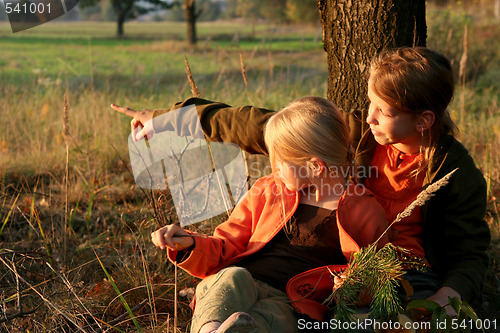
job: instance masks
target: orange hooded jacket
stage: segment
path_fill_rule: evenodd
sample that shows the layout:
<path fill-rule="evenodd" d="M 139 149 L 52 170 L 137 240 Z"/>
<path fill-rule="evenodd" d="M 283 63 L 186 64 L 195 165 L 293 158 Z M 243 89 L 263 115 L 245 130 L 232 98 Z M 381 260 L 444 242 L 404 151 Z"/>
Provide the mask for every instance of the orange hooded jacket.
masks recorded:
<path fill-rule="evenodd" d="M 294 213 L 298 206 L 300 197 L 298 192 L 289 191 L 277 177 L 271 175 L 258 179 L 250 190 L 236 206 L 229 219 L 215 229 L 213 236 L 194 238 L 195 245 L 188 255 L 178 266 L 192 275 L 201 278 L 211 275 L 262 249 L 282 228 Z M 337 209 L 337 222 L 341 247 L 344 255 L 349 261 L 353 253 L 377 240 L 386 228 L 387 224 L 385 213 L 383 209 L 366 187 L 350 183 L 341 197 Z M 168 258 L 174 262 L 178 252 L 168 249 Z M 380 240 L 378 246 L 382 246 L 389 241 L 385 234 Z"/>

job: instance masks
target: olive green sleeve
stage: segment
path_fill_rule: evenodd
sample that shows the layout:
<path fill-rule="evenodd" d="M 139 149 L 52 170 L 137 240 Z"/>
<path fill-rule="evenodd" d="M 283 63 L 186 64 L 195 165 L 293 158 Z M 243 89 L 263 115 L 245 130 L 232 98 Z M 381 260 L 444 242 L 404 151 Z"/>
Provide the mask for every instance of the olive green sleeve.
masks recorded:
<path fill-rule="evenodd" d="M 168 118 L 162 117 L 158 117 L 169 111 L 195 105 L 204 135 L 210 142 L 229 142 L 237 144 L 242 149 L 253 154 L 268 154 L 264 141 L 263 132 L 265 124 L 274 111 L 251 106 L 233 107 L 223 103 L 215 102 L 199 98 L 190 98 L 182 102 L 175 103 L 173 107 L 169 109 L 158 109 L 154 111 L 153 126 L 155 132 L 159 132 L 169 130 L 173 130 L 173 125 L 168 123 Z"/>

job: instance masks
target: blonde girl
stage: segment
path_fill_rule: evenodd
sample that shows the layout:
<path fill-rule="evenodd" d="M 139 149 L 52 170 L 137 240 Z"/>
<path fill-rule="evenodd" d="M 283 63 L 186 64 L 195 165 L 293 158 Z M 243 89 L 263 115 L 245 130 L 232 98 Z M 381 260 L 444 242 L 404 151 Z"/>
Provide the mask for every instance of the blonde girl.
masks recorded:
<path fill-rule="evenodd" d="M 377 240 L 387 226 L 384 211 L 367 189 L 348 182 L 352 166 L 349 134 L 341 113 L 333 103 L 318 97 L 306 97 L 293 102 L 268 120 L 265 131 L 265 142 L 269 150 L 274 173 L 259 179 L 236 207 L 227 221 L 218 226 L 211 237 L 188 237 L 192 233 L 175 225 L 166 226 L 152 233 L 152 242 L 161 249 L 167 249 L 169 258 L 178 262 L 179 267 L 204 280 L 197 286 L 191 332 L 298 332 L 298 317 L 286 294 L 286 283 L 297 274 L 325 265 L 345 264 L 353 253 Z M 320 320 L 315 308 L 302 308 L 302 317 L 307 315 Z M 383 236 L 380 245 L 387 243 L 387 238 Z M 314 286 L 317 281 L 308 283 Z"/>

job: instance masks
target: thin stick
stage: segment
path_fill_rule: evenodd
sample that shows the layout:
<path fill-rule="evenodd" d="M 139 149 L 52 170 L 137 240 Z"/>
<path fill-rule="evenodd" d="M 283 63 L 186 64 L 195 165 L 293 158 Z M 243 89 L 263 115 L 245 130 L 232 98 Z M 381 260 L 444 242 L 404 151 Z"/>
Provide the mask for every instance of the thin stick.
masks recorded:
<path fill-rule="evenodd" d="M 14 272 L 16 280 L 16 284 L 17 302 L 17 306 L 19 313 L 23 313 L 21 298 L 21 293 L 19 276 L 16 265 L 13 263 L 12 267 L 14 270 Z"/>
<path fill-rule="evenodd" d="M 201 234 L 176 234 L 171 237 L 196 237 L 207 238 L 207 235 Z"/>
<path fill-rule="evenodd" d="M 60 273 L 54 269 L 50 263 L 46 262 L 46 263 L 51 270 L 58 276 L 59 276 L 68 289 L 76 298 L 83 308 L 90 316 L 90 318 L 94 319 L 95 323 L 99 326 L 100 330 L 102 327 L 94 316 L 83 303 L 80 298 L 75 291 L 73 287 L 69 281 L 63 274 L 64 273 Z M 86 323 L 90 326 L 91 326 L 86 319 L 84 319 Z M 91 330 L 95 332 L 94 328 Z"/>
<path fill-rule="evenodd" d="M 230 216 L 230 212 L 232 208 L 235 204 L 231 189 L 229 185 L 228 178 L 224 168 L 221 168 L 220 170 L 224 179 L 224 184 L 225 182 L 227 192 L 228 192 L 231 203 L 231 208 L 225 199 L 223 187 L 219 174 L 216 170 L 213 156 L 209 140 L 206 140 L 208 150 L 212 169 L 212 172 L 215 173 L 219 187 L 226 210 L 228 217 Z M 186 56 L 184 56 L 186 68 L 186 72 L 193 96 L 196 97 L 201 97 L 198 89 L 193 78 L 191 70 Z"/>
<path fill-rule="evenodd" d="M 245 65 L 244 62 L 243 56 L 240 52 L 240 60 L 241 70 L 245 86 L 245 88 L 246 94 L 248 99 L 250 99 L 248 95 L 248 83 Z M 244 162 L 247 178 L 247 189 L 250 190 L 250 174 L 249 176 L 250 170 L 249 172 L 248 157 L 246 151 L 242 150 L 242 154 Z"/>
<path fill-rule="evenodd" d="M 71 318 L 61 310 L 48 299 L 39 291 L 36 289 L 26 280 L 21 276 L 10 266 L 6 263 L 4 259 L 0 256 L 0 261 L 24 283 L 31 289 L 48 305 L 52 308 L 58 313 L 64 317 L 70 322 L 80 331 L 85 332 L 80 325 Z"/>
<path fill-rule="evenodd" d="M 174 311 L 174 332 L 178 331 L 177 330 L 178 309 L 178 274 L 177 269 L 178 271 L 177 261 L 175 261 L 174 264 Z"/>

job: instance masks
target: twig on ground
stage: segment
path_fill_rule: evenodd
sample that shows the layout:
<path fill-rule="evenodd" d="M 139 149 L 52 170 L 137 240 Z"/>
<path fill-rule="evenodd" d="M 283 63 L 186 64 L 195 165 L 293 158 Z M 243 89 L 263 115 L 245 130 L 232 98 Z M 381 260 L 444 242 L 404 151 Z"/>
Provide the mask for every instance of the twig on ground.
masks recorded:
<path fill-rule="evenodd" d="M 62 311 L 48 299 L 39 291 L 33 287 L 30 283 L 17 273 L 15 269 L 12 267 L 0 256 L 0 261 L 12 272 L 25 284 L 29 286 L 43 301 L 75 326 L 79 331 L 85 332 L 81 326 L 66 314 Z"/>
<path fill-rule="evenodd" d="M 40 308 L 41 304 L 40 304 L 31 310 L 23 312 L 19 312 L 9 315 L 10 314 L 5 314 L 4 318 L 0 318 L 0 324 L 12 321 L 13 319 L 26 317 L 27 316 L 33 314 Z"/>
<path fill-rule="evenodd" d="M 102 327 L 94 316 L 87 308 L 83 303 L 80 298 L 75 292 L 73 287 L 65 276 L 61 273 L 57 271 L 47 262 L 48 267 L 58 276 L 59 276 L 70 292 L 74 295 L 85 311 L 89 314 L 91 318 L 93 318 L 96 324 L 102 329 Z"/>

